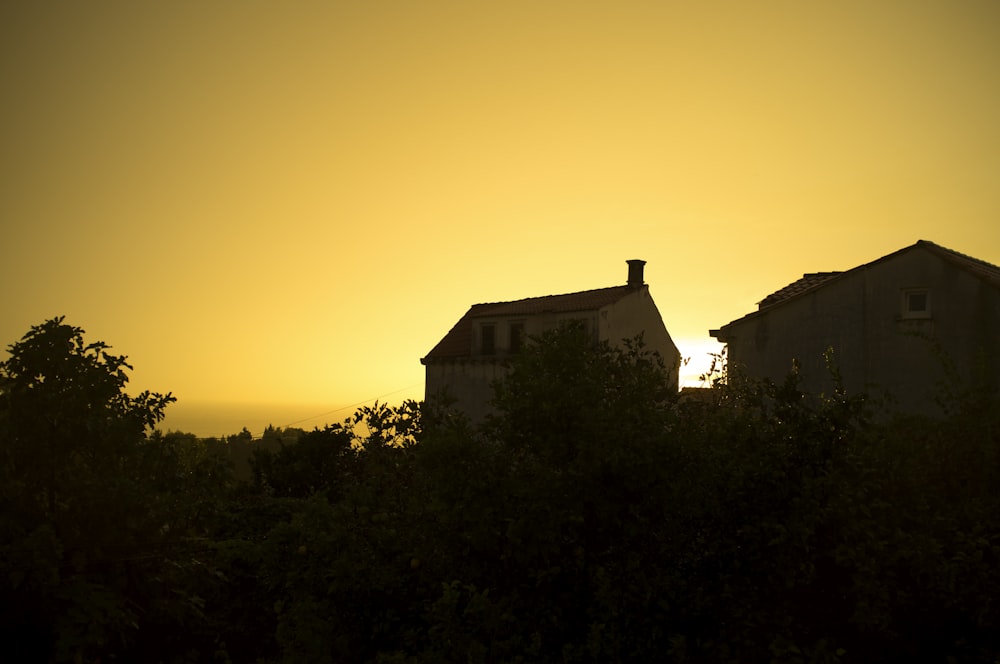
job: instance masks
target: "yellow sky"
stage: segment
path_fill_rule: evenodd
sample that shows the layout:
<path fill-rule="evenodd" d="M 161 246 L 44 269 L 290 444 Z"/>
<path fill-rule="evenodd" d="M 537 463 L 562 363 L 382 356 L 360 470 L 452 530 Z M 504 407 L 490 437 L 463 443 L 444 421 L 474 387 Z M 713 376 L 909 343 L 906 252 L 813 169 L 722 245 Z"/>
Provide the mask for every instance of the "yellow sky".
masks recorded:
<path fill-rule="evenodd" d="M 471 304 L 623 284 L 629 257 L 647 259 L 646 280 L 672 335 L 687 355 L 703 358 L 708 331 L 751 311 L 759 299 L 808 271 L 848 269 L 924 238 L 998 264 L 1000 251 L 1000 4 L 992 1 L 734 2 L 317 2 L 5 3 L 0 10 L 0 276 L 3 286 L 0 344 L 11 344 L 32 325 L 59 314 L 131 357 L 134 389 L 172 391 L 182 402 L 248 402 L 336 408 L 392 392 L 390 400 L 422 394 L 422 357 Z"/>

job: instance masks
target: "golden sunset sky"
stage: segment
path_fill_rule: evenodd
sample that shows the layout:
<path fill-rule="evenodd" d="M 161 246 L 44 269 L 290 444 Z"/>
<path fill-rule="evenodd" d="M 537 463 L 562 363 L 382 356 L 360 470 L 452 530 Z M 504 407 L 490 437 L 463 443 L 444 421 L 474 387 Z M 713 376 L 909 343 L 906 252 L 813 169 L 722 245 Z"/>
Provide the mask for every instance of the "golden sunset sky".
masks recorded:
<path fill-rule="evenodd" d="M 7 2 L 0 9 L 0 209 L 3 292 L 0 339 L 4 347 L 47 318 L 61 315 L 135 364 L 131 388 L 173 392 L 179 398 L 165 424 L 207 436 L 326 414 L 332 422 L 351 414 L 345 407 L 378 397 L 391 402 L 424 394 L 422 358 L 472 304 L 624 284 L 627 258 L 646 259 L 646 283 L 694 375 L 715 345 L 706 333 L 754 309 L 757 301 L 806 272 L 848 269 L 923 239 L 1000 264 L 1000 3 L 994 1 L 676 2 L 435 1 L 251 2 Z M 241 422 L 184 419 L 194 406 L 254 407 Z"/>

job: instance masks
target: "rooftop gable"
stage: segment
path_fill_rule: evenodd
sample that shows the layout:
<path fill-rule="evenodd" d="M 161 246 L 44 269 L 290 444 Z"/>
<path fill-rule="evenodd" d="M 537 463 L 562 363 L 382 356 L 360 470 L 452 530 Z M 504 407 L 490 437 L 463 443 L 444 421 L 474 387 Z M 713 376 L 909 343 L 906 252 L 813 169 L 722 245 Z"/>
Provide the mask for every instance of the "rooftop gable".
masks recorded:
<path fill-rule="evenodd" d="M 947 248 L 926 240 L 919 240 L 915 243 L 884 256 L 846 271 L 836 272 L 821 272 L 804 274 L 802 278 L 770 294 L 759 303 L 758 311 L 752 312 L 723 326 L 720 330 L 711 330 L 710 333 L 714 338 L 726 328 L 757 316 L 765 311 L 805 294 L 812 292 L 848 275 L 896 257 L 904 253 L 919 249 L 926 250 L 1000 289 L 1000 267 Z"/>
<path fill-rule="evenodd" d="M 624 285 L 565 294 L 527 298 L 513 301 L 474 304 L 466 313 L 428 354 L 422 361 L 469 356 L 472 348 L 475 321 L 486 318 L 501 317 L 526 316 L 549 313 L 565 313 L 595 311 L 616 302 L 625 296 L 641 287 Z"/>
<path fill-rule="evenodd" d="M 921 247 L 986 281 L 1000 288 L 1000 267 L 987 262 L 941 246 L 929 241 L 920 240 L 914 246 Z"/>

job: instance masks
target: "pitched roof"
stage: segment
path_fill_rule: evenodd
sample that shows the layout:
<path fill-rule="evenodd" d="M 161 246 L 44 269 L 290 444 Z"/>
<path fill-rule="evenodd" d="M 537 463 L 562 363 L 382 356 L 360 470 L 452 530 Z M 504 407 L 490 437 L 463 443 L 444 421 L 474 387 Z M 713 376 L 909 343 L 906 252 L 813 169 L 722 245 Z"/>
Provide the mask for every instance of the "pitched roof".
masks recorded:
<path fill-rule="evenodd" d="M 521 299 L 515 301 L 474 304 L 466 313 L 428 354 L 422 361 L 469 356 L 472 348 L 475 320 L 490 317 L 505 317 L 549 313 L 566 313 L 588 311 L 594 311 L 616 302 L 637 288 L 626 285 L 618 286 L 558 295 L 553 295 Z"/>
<path fill-rule="evenodd" d="M 804 274 L 802 278 L 770 294 L 757 304 L 760 309 L 767 307 L 794 296 L 800 293 L 815 287 L 842 273 L 835 271 L 833 272 L 826 272 L 808 273 Z"/>
<path fill-rule="evenodd" d="M 804 274 L 802 278 L 770 294 L 759 303 L 758 311 L 752 312 L 723 326 L 720 330 L 710 330 L 713 337 L 725 328 L 756 316 L 765 310 L 806 293 L 822 287 L 848 274 L 892 258 L 900 254 L 919 248 L 924 249 L 991 284 L 1000 289 L 1000 267 L 947 248 L 926 240 L 919 240 L 913 244 L 872 261 L 843 272 L 821 272 Z"/>

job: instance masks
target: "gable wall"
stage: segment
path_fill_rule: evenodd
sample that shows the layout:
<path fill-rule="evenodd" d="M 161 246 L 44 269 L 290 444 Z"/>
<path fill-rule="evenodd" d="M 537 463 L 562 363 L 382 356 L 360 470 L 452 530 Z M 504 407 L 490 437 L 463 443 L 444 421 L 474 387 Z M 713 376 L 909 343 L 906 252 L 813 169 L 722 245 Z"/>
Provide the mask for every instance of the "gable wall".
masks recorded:
<path fill-rule="evenodd" d="M 678 389 L 680 361 L 680 354 L 669 334 L 647 287 L 637 289 L 633 292 L 601 310 L 598 317 L 598 336 L 613 346 L 621 346 L 623 340 L 630 340 L 642 333 L 645 348 L 659 353 L 670 373 L 670 379 L 675 390 Z"/>
<path fill-rule="evenodd" d="M 846 386 L 850 392 L 888 390 L 896 397 L 896 406 L 905 411 L 922 411 L 933 407 L 933 399 L 939 381 L 943 379 L 942 363 L 931 350 L 927 338 L 934 338 L 954 361 L 966 380 L 978 363 L 993 380 L 1000 379 L 1000 292 L 965 271 L 923 249 L 916 249 L 850 272 L 809 294 L 802 295 L 726 330 L 729 334 L 729 357 L 732 367 L 743 367 L 749 375 L 781 380 L 790 370 L 793 357 L 799 360 L 803 384 L 809 391 L 829 393 L 833 385 L 823 359 L 824 348 L 831 345 Z M 929 319 L 907 319 L 902 316 L 902 289 L 928 287 L 931 299 Z"/>

